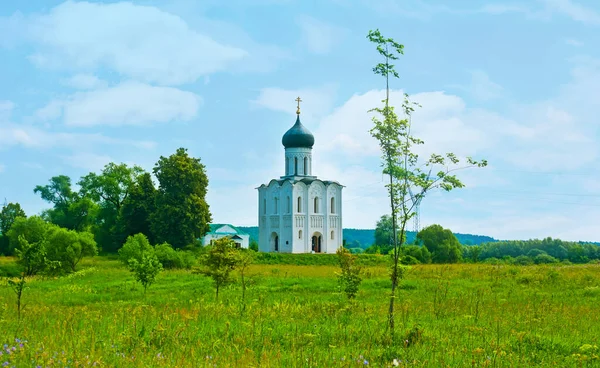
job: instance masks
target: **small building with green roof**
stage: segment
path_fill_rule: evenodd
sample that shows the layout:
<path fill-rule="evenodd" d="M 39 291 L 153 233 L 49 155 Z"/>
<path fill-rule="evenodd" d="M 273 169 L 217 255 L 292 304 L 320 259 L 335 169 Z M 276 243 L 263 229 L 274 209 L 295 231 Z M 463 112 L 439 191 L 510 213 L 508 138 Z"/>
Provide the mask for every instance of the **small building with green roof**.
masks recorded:
<path fill-rule="evenodd" d="M 227 237 L 231 239 L 235 242 L 236 246 L 242 248 L 249 248 L 249 241 L 250 235 L 247 233 L 230 224 L 210 224 L 210 231 L 203 237 L 202 242 L 203 246 L 209 245 L 213 241 L 220 238 Z"/>

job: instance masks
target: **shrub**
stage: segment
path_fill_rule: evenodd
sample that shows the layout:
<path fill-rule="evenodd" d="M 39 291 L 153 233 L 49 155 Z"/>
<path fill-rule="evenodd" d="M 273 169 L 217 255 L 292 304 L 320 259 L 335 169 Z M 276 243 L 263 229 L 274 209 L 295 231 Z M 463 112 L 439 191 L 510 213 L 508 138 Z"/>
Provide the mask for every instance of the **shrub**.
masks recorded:
<path fill-rule="evenodd" d="M 400 263 L 404 265 L 414 265 L 422 263 L 416 258 L 410 255 L 405 255 L 407 256 L 403 256 L 400 260 Z"/>
<path fill-rule="evenodd" d="M 129 259 L 129 267 L 130 271 L 134 273 L 136 280 L 141 283 L 144 289 L 144 294 L 146 294 L 147 287 L 154 283 L 157 276 L 163 269 L 161 264 L 156 255 L 153 251 L 146 251 L 142 253 L 140 262 L 134 258 Z"/>
<path fill-rule="evenodd" d="M 191 251 L 186 251 L 176 250 L 171 247 L 168 243 L 163 243 L 155 247 L 155 252 L 158 259 L 162 265 L 166 269 L 191 269 L 195 261 L 195 257 Z"/>
<path fill-rule="evenodd" d="M 124 265 L 129 266 L 129 260 L 134 259 L 141 263 L 142 259 L 143 252 L 149 251 L 153 252 L 154 250 L 150 244 L 146 236 L 141 233 L 139 233 L 132 236 L 129 236 L 126 241 L 122 248 L 118 250 L 119 259 Z"/>
<path fill-rule="evenodd" d="M 532 258 L 524 255 L 522 255 L 517 257 L 513 260 L 513 264 L 518 265 L 531 265 L 534 263 Z"/>
<path fill-rule="evenodd" d="M 539 255 L 548 254 L 544 251 L 539 249 L 534 249 L 536 248 L 532 249 L 526 255 L 532 258 L 534 258 Z"/>
<path fill-rule="evenodd" d="M 347 296 L 350 300 L 355 297 L 358 291 L 359 286 L 362 281 L 360 274 L 361 268 L 356 265 L 356 256 L 351 253 L 344 247 L 341 247 L 336 251 L 341 271 L 338 275 L 338 281 L 341 289 Z"/>
<path fill-rule="evenodd" d="M 558 261 L 557 259 L 549 255 L 544 253 L 545 254 L 540 254 L 534 257 L 534 262 L 537 264 L 546 264 L 557 263 Z"/>

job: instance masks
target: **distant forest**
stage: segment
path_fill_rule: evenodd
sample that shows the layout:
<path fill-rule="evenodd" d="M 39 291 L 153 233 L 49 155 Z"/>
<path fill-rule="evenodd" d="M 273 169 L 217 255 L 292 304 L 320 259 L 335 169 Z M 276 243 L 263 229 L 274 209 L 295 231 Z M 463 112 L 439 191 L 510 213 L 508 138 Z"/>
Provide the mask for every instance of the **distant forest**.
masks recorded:
<path fill-rule="evenodd" d="M 375 239 L 375 229 L 354 229 L 350 228 L 348 229 L 343 229 L 343 236 L 349 248 L 361 248 L 366 249 L 374 243 Z M 478 245 L 483 243 L 496 242 L 497 240 L 488 236 L 456 233 L 454 234 L 462 245 Z M 258 227 L 255 226 L 251 227 L 244 227 L 240 226 L 239 229 L 247 232 L 252 240 L 258 241 Z M 407 242 L 412 243 L 415 238 L 415 233 L 411 231 L 407 231 Z"/>

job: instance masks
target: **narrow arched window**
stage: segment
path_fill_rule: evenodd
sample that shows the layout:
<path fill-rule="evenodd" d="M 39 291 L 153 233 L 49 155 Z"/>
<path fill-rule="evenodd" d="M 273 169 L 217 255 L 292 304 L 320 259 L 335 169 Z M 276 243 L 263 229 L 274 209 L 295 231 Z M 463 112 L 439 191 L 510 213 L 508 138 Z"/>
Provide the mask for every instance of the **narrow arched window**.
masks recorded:
<path fill-rule="evenodd" d="M 285 212 L 290 213 L 291 213 L 291 208 L 290 210 L 291 205 L 291 201 L 289 195 L 287 198 L 286 204 L 287 202 L 286 207 L 287 205 L 287 211 Z"/>
<path fill-rule="evenodd" d="M 304 175 L 308 175 L 308 158 L 306 157 L 304 157 Z"/>
<path fill-rule="evenodd" d="M 319 209 L 318 206 L 319 202 L 319 198 L 317 197 L 315 197 L 314 200 L 314 213 L 319 213 Z"/>
<path fill-rule="evenodd" d="M 294 159 L 294 175 L 298 175 L 298 159 L 296 156 Z"/>
<path fill-rule="evenodd" d="M 330 202 L 330 208 L 331 214 L 334 214 L 335 212 L 335 198 L 333 197 L 331 197 Z"/>
<path fill-rule="evenodd" d="M 302 239 L 302 230 L 299 230 L 298 235 L 298 239 Z"/>
<path fill-rule="evenodd" d="M 331 240 L 334 240 L 334 232 L 332 229 L 331 233 L 330 238 L 331 236 Z"/>
<path fill-rule="evenodd" d="M 299 196 L 297 199 L 297 210 L 299 213 L 302 212 L 302 202 L 301 198 L 303 198 Z"/>
<path fill-rule="evenodd" d="M 267 208 L 266 199 L 263 199 L 263 214 L 266 214 Z"/>
<path fill-rule="evenodd" d="M 278 198 L 274 198 L 274 213 L 277 214 L 278 212 Z"/>

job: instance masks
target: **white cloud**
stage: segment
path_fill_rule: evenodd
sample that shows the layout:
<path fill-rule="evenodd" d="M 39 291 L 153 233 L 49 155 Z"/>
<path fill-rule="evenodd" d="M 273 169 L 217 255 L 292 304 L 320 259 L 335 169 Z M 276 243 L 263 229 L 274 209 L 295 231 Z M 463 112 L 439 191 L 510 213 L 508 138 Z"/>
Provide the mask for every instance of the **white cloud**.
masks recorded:
<path fill-rule="evenodd" d="M 78 168 L 84 169 L 91 172 L 97 172 L 101 170 L 107 164 L 113 161 L 112 158 L 106 155 L 100 155 L 92 153 L 86 152 L 78 152 L 71 155 L 63 156 L 63 161 L 73 167 Z"/>
<path fill-rule="evenodd" d="M 38 109 L 35 113 L 35 117 L 40 120 L 45 122 L 46 121 L 51 121 L 57 119 L 62 115 L 63 105 L 64 105 L 63 101 L 53 100 L 42 108 Z"/>
<path fill-rule="evenodd" d="M 120 125 L 139 125 L 157 122 L 162 123 L 175 120 L 188 121 L 196 116 L 201 103 L 201 98 L 196 94 L 170 87 L 158 87 L 136 82 L 125 82 L 113 87 L 83 92 L 78 92 L 61 101 L 54 101 L 37 112 L 37 115 L 55 118 L 62 116 L 66 125 L 73 126 Z"/>
<path fill-rule="evenodd" d="M 529 12 L 529 10 L 520 5 L 514 4 L 503 4 L 497 3 L 499 4 L 487 4 L 481 7 L 477 12 L 492 14 L 498 15 L 508 13 L 525 13 Z"/>
<path fill-rule="evenodd" d="M 475 70 L 471 72 L 471 83 L 470 90 L 473 96 L 478 99 L 485 101 L 494 99 L 502 95 L 503 89 L 500 85 L 494 82 L 489 78 L 488 74 L 481 70 Z"/>
<path fill-rule="evenodd" d="M 125 139 L 120 139 L 108 137 L 101 134 L 84 134 L 46 131 L 29 125 L 17 125 L 10 122 L 0 126 L 0 149 L 6 149 L 15 146 L 21 146 L 34 149 L 64 148 L 78 150 L 87 150 L 94 146 L 127 144 L 142 149 L 151 149 L 155 147 L 156 143 L 148 141 L 140 141 Z"/>
<path fill-rule="evenodd" d="M 586 24 L 595 25 L 600 25 L 600 14 L 592 9 L 569 0 L 541 0 L 549 10 L 566 15 L 575 21 Z"/>
<path fill-rule="evenodd" d="M 302 35 L 302 44 L 311 52 L 317 54 L 325 54 L 331 51 L 334 47 L 344 36 L 346 32 L 344 29 L 319 20 L 313 17 L 305 15 L 297 16 L 296 22 L 301 29 Z"/>
<path fill-rule="evenodd" d="M 578 47 L 584 46 L 584 44 L 582 41 L 572 38 L 568 38 L 564 39 L 564 41 L 566 44 L 571 46 Z"/>
<path fill-rule="evenodd" d="M 100 79 L 94 75 L 88 74 L 77 74 L 63 81 L 65 85 L 76 89 L 87 90 L 92 89 L 103 88 L 108 86 L 107 82 Z"/>
<path fill-rule="evenodd" d="M 205 75 L 227 69 L 230 63 L 238 61 L 248 55 L 244 49 L 219 44 L 211 38 L 192 29 L 179 17 L 149 6 L 141 6 L 126 2 L 103 4 L 84 2 L 67 1 L 52 9 L 48 14 L 32 17 L 28 23 L 28 35 L 43 47 L 41 51 L 31 56 L 31 60 L 36 64 L 43 67 L 91 70 L 100 67 L 108 67 L 123 75 L 149 82 L 165 84 L 179 84 L 192 82 Z"/>
<path fill-rule="evenodd" d="M 0 123 L 2 119 L 3 120 L 8 120 L 10 117 L 12 112 L 16 105 L 12 102 L 7 100 L 0 100 Z"/>
<path fill-rule="evenodd" d="M 531 104 L 506 106 L 499 112 L 470 107 L 460 97 L 442 92 L 425 92 L 412 95 L 411 99 L 423 105 L 413 113 L 413 133 L 426 142 L 417 149 L 422 158 L 432 153 L 453 152 L 460 156 L 488 159 L 492 168 L 463 170 L 459 176 L 468 187 L 450 195 L 432 193 L 424 210 L 422 222 L 443 224 L 456 231 L 485 234 L 501 238 L 515 238 L 533 236 L 560 236 L 566 239 L 591 238 L 593 221 L 588 225 L 575 226 L 575 218 L 569 214 L 562 216 L 541 216 L 535 202 L 502 200 L 494 209 L 496 213 L 486 216 L 481 206 L 490 204 L 490 198 L 476 196 L 476 191 L 483 192 L 497 188 L 518 188 L 527 180 L 519 175 L 507 176 L 494 168 L 542 172 L 567 172 L 588 167 L 596 162 L 599 153 L 595 140 L 596 118 L 600 113 L 597 97 L 600 93 L 600 62 L 594 59 L 578 58 L 572 70 L 573 80 L 546 100 Z M 381 104 L 385 91 L 374 90 L 352 96 L 343 104 L 318 120 L 317 128 L 313 130 L 316 140 L 313 154 L 314 173 L 323 178 L 340 181 L 344 186 L 344 227 L 372 227 L 381 215 L 389 212 L 387 196 L 379 164 L 380 151 L 377 143 L 368 132 L 372 125 L 368 110 Z M 476 219 L 456 216 L 445 201 L 453 201 L 474 207 L 473 212 L 482 215 Z M 402 102 L 403 91 L 391 91 L 391 101 Z M 281 108 L 280 100 L 264 106 L 277 110 Z M 579 229 L 571 231 L 558 231 L 563 225 Z M 284 91 L 278 90 L 273 96 L 282 95 Z M 564 186 L 557 186 L 558 191 L 564 191 Z M 518 211 L 513 207 L 520 202 Z"/>

